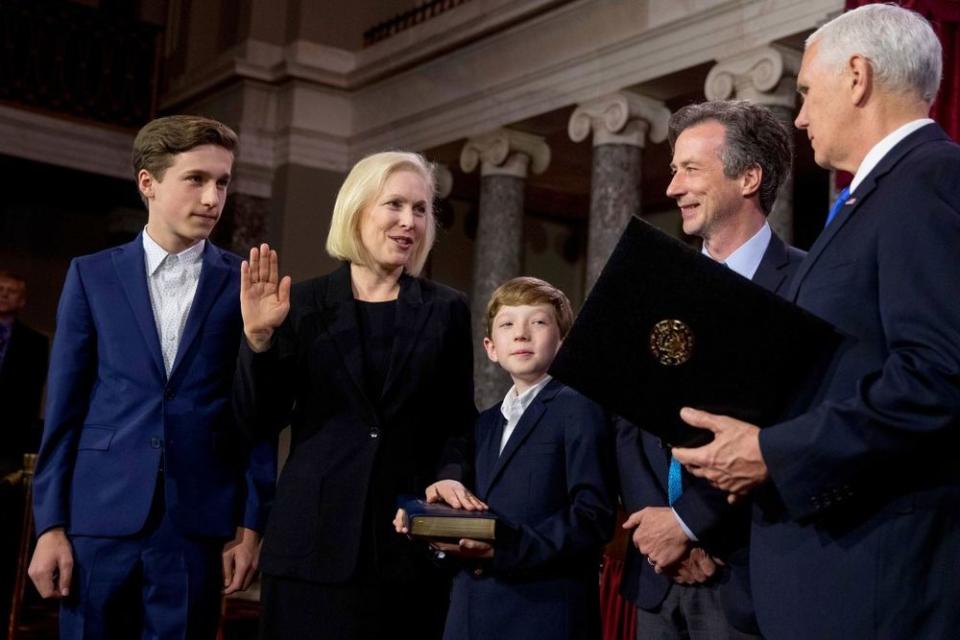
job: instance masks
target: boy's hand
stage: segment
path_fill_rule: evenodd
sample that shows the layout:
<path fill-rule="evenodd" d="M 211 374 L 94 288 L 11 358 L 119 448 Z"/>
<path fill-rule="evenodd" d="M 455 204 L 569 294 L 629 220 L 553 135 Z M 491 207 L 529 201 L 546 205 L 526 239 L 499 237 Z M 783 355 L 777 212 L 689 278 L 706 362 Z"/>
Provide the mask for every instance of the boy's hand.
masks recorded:
<path fill-rule="evenodd" d="M 241 309 L 245 335 L 249 345 L 254 352 L 262 352 L 269 348 L 274 330 L 282 324 L 290 308 L 290 298 L 291 280 L 290 276 L 279 277 L 278 260 L 278 253 L 265 243 L 258 248 L 254 247 L 250 249 L 249 261 L 243 261 L 241 265 L 240 295 Z"/>
<path fill-rule="evenodd" d="M 224 594 L 228 595 L 238 591 L 247 590 L 254 579 L 258 566 L 260 546 L 260 534 L 248 528 L 239 527 L 235 538 L 225 545 L 222 555 L 222 561 L 224 580 Z"/>
<path fill-rule="evenodd" d="M 431 542 L 430 545 L 435 550 L 459 557 L 470 559 L 489 559 L 494 557 L 494 549 L 492 545 L 486 542 L 472 539 L 461 539 L 458 544 L 442 542 Z"/>
<path fill-rule="evenodd" d="M 441 480 L 427 487 L 425 492 L 427 503 L 433 503 L 442 502 L 454 508 L 469 511 L 484 511 L 488 509 L 487 505 L 475 496 L 460 482 L 453 480 Z"/>
<path fill-rule="evenodd" d="M 409 522 L 407 514 L 404 509 L 399 508 L 393 520 L 393 524 L 397 533 L 402 534 L 409 534 Z"/>
<path fill-rule="evenodd" d="M 38 539 L 35 551 L 28 569 L 28 574 L 42 597 L 47 598 L 54 598 L 65 597 L 69 595 L 73 566 L 72 546 L 62 527 L 58 527 L 44 532 Z"/>

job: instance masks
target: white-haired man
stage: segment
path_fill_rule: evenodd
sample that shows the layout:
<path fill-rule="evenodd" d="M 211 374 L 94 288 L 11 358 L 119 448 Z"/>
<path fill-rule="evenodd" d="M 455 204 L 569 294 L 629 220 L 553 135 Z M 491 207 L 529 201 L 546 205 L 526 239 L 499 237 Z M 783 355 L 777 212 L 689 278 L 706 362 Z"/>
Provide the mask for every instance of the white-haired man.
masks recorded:
<path fill-rule="evenodd" d="M 793 418 L 763 429 L 726 417 L 684 408 L 683 419 L 717 434 L 714 442 L 700 449 L 674 449 L 674 454 L 687 468 L 735 496 L 753 491 L 756 507 L 751 542 L 751 576 L 757 619 L 765 638 L 954 638 L 960 628 L 960 584 L 955 571 L 960 546 L 960 466 L 956 462 L 960 431 L 960 310 L 956 288 L 960 273 L 960 148 L 927 116 L 941 79 L 941 50 L 935 34 L 922 16 L 892 5 L 869 5 L 842 15 L 809 37 L 797 84 L 804 101 L 795 125 L 807 131 L 818 165 L 854 172 L 853 182 L 833 207 L 824 230 L 796 274 L 788 298 L 832 323 L 846 336 L 812 401 Z"/>

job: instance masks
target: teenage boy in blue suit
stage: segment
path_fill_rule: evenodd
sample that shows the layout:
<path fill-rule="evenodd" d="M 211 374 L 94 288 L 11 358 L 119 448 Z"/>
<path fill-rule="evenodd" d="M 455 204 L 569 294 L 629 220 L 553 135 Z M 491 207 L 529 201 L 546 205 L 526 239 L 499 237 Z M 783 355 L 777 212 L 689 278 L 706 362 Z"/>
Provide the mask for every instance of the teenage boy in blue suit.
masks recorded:
<path fill-rule="evenodd" d="M 215 637 L 221 593 L 246 588 L 253 577 L 266 506 L 271 494 L 276 467 L 271 446 L 261 445 L 252 452 L 235 430 L 229 398 L 241 331 L 239 303 L 239 258 L 206 241 L 223 210 L 237 142 L 236 134 L 220 122 L 193 116 L 171 116 L 149 122 L 135 138 L 133 160 L 138 188 L 148 210 L 148 225 L 132 242 L 72 261 L 61 296 L 49 376 L 45 427 L 35 476 L 34 513 L 39 538 L 29 574 L 43 597 L 61 597 L 60 638 Z"/>
<path fill-rule="evenodd" d="M 608 420 L 601 407 L 546 374 L 574 318 L 566 295 L 542 280 L 526 277 L 510 280 L 495 291 L 488 306 L 485 348 L 489 358 L 509 373 L 514 383 L 503 402 L 480 414 L 473 433 L 476 449 L 472 487 L 475 495 L 457 480 L 441 480 L 426 489 L 427 500 L 469 510 L 489 508 L 498 516 L 493 544 L 465 539 L 455 545 L 435 543 L 435 548 L 461 558 L 465 567 L 455 576 L 444 639 L 600 638 L 598 571 L 602 547 L 612 534 L 615 512 L 612 482 L 612 439 Z M 401 519 L 397 529 L 405 533 Z"/>

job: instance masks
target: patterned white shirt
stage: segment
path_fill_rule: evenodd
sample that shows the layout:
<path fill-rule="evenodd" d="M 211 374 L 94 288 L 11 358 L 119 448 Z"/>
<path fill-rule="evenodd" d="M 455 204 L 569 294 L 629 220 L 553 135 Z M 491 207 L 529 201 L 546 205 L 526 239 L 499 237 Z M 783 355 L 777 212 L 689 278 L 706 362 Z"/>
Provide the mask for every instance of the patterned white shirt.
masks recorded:
<path fill-rule="evenodd" d="M 205 245 L 204 240 L 177 254 L 169 254 L 152 239 L 144 228 L 143 242 L 148 289 L 166 371 L 169 376 L 176 358 L 178 348 L 196 292 L 202 267 L 202 257 Z"/>

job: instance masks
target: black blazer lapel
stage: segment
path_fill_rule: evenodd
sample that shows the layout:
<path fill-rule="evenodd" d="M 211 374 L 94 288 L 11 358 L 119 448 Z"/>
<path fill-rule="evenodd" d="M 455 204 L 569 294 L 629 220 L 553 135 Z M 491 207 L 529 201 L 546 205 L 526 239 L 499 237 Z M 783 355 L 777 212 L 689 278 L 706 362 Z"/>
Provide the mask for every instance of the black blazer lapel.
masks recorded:
<path fill-rule="evenodd" d="M 551 380 L 540 392 L 523 414 L 501 453 L 500 453 L 493 471 L 490 477 L 489 485 L 492 486 L 504 468 L 509 462 L 525 439 L 529 436 L 541 419 L 546 409 L 546 405 L 559 391 L 563 385 L 557 380 Z"/>
<path fill-rule="evenodd" d="M 499 445 L 506 421 L 500 410 L 500 404 L 481 415 L 477 430 L 479 436 L 477 441 L 475 479 L 475 493 L 481 500 L 485 500 L 492 482 L 493 475 L 496 469 L 499 456 Z"/>
<path fill-rule="evenodd" d="M 387 374 L 383 387 L 382 396 L 386 395 L 398 381 L 404 366 L 418 342 L 418 338 L 429 316 L 432 306 L 423 300 L 420 280 L 405 274 L 401 276 L 400 287 L 396 311 L 394 341 Z"/>
<path fill-rule="evenodd" d="M 322 303 L 331 313 L 333 320 L 326 329 L 340 355 L 350 379 L 355 388 L 355 395 L 369 408 L 373 406 L 366 394 L 363 379 L 363 370 L 361 338 L 357 321 L 357 311 L 352 289 L 349 263 L 344 263 L 339 269 L 332 273 Z"/>
<path fill-rule="evenodd" d="M 177 355 L 171 368 L 171 379 L 175 376 L 180 365 L 185 355 L 197 337 L 211 308 L 219 297 L 231 274 L 231 270 L 227 258 L 219 248 L 207 241 L 202 256 L 202 266 L 198 284 L 185 326 L 178 347 Z"/>
<path fill-rule="evenodd" d="M 944 131 L 936 124 L 924 126 L 909 135 L 890 150 L 863 180 L 832 221 L 819 236 L 796 273 L 787 297 L 791 301 L 796 301 L 805 278 L 807 274 L 836 235 L 869 198 L 881 180 L 906 156 L 916 147 L 927 142 L 948 139 Z"/>
<path fill-rule="evenodd" d="M 161 379 L 166 380 L 166 372 L 162 357 L 160 344 L 147 284 L 142 234 L 138 234 L 133 241 L 117 248 L 111 255 L 117 277 L 127 298 L 134 315 L 148 351 Z"/>

